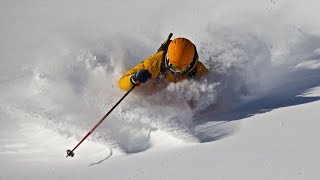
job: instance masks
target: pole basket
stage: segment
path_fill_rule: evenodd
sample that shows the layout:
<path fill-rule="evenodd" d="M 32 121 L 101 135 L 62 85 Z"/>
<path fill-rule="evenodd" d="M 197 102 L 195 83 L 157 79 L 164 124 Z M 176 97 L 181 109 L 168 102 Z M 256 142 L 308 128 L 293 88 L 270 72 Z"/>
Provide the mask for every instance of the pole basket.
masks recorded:
<path fill-rule="evenodd" d="M 74 152 L 68 149 L 67 152 L 67 156 L 65 157 L 71 156 L 69 157 L 74 157 Z"/>

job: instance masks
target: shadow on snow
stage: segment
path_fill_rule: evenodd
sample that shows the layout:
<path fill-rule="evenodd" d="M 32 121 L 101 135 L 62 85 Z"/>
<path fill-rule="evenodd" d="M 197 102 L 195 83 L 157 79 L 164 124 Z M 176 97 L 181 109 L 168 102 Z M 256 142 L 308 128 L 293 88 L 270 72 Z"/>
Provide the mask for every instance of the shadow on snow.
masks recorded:
<path fill-rule="evenodd" d="M 310 97 L 306 97 L 303 95 L 313 88 L 320 86 L 320 70 L 307 70 L 298 72 L 298 75 L 295 75 L 293 80 L 289 82 L 285 83 L 281 86 L 274 89 L 269 93 L 250 101 L 246 102 L 239 102 L 239 106 L 223 111 L 218 110 L 209 112 L 202 116 L 197 118 L 194 123 L 194 135 L 198 138 L 200 142 L 209 142 L 221 139 L 230 135 L 235 131 L 235 126 L 230 122 L 239 120 L 259 114 L 264 113 L 280 108 L 299 105 L 314 102 L 320 100 L 320 96 Z"/>

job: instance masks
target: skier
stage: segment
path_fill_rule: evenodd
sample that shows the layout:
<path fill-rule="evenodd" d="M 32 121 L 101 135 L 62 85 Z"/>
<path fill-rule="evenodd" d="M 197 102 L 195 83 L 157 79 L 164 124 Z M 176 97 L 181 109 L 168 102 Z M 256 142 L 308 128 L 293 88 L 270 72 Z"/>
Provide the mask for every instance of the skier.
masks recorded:
<path fill-rule="evenodd" d="M 197 52 L 196 47 L 191 41 L 187 39 L 182 37 L 171 40 L 172 32 L 158 50 L 158 52 L 150 56 L 123 75 L 118 82 L 118 86 L 123 90 L 127 91 L 134 85 L 138 86 L 142 83 L 146 83 L 143 88 L 147 92 L 151 93 L 165 87 L 170 83 L 174 83 L 182 80 L 189 79 L 199 79 L 204 75 L 208 73 L 208 69 L 199 61 L 198 53 Z M 152 78 L 147 82 L 148 78 Z"/>

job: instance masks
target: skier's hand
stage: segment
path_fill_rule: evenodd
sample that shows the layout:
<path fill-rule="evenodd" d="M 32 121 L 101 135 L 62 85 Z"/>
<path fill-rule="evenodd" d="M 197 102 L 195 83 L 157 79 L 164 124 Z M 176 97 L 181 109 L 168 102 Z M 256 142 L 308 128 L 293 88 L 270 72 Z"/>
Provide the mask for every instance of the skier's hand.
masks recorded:
<path fill-rule="evenodd" d="M 139 71 L 138 72 L 131 76 L 131 82 L 136 85 L 140 85 L 141 83 L 145 83 L 150 77 L 151 79 L 151 75 L 148 70 L 144 69 L 143 69 Z"/>

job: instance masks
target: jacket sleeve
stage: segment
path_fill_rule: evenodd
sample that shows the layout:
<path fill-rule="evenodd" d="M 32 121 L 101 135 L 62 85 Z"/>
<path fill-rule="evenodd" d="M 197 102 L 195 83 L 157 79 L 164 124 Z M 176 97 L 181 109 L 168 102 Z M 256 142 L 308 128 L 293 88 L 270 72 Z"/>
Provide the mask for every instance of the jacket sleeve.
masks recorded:
<path fill-rule="evenodd" d="M 163 53 L 165 52 L 161 51 L 147 58 L 142 62 L 138 64 L 123 75 L 120 79 L 118 83 L 119 88 L 125 91 L 129 90 L 133 85 L 130 79 L 132 75 L 133 75 L 140 70 L 144 69 L 148 70 L 151 74 L 152 75 L 151 78 L 155 78 L 159 76 L 161 66 L 161 62 L 163 55 Z"/>

